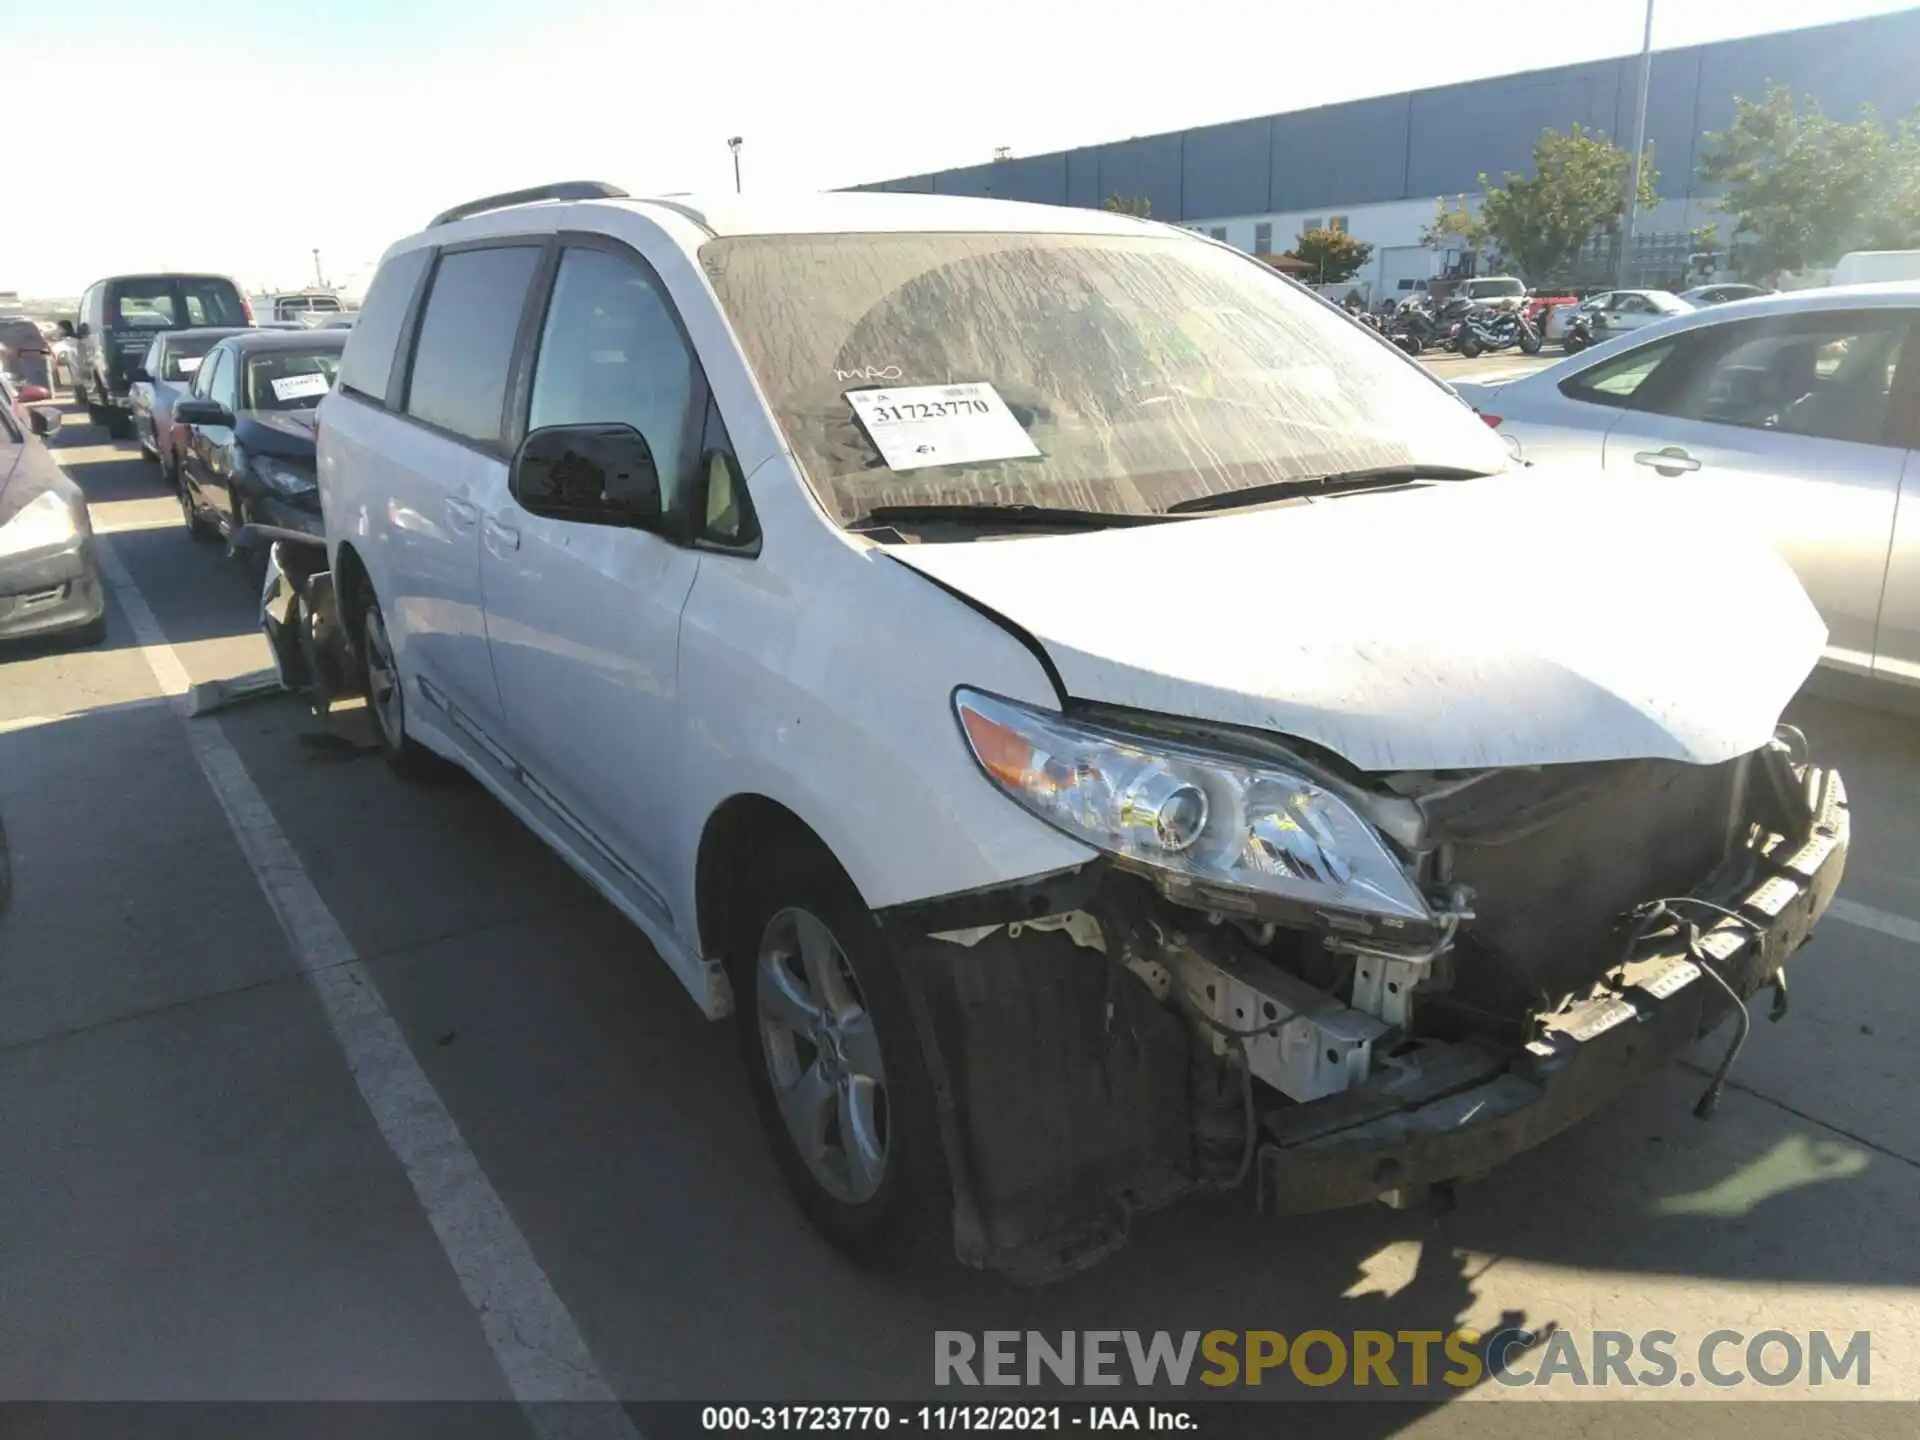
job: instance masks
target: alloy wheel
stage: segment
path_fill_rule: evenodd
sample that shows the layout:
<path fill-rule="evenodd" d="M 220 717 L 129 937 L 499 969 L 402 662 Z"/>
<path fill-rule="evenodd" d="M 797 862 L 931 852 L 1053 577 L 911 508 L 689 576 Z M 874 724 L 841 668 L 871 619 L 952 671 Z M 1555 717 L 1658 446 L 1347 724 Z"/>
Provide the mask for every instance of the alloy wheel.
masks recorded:
<path fill-rule="evenodd" d="M 885 1179 L 889 1146 L 886 1076 L 875 1025 L 842 947 L 820 917 L 794 906 L 775 913 L 763 934 L 756 960 L 757 1024 L 774 1096 L 792 1142 L 818 1183 L 836 1199 L 856 1205 L 872 1199 Z"/>
<path fill-rule="evenodd" d="M 368 686 L 368 698 L 389 748 L 397 750 L 403 746 L 405 739 L 402 692 L 397 667 L 382 616 L 377 606 L 370 606 L 365 617 L 365 658 Z"/>

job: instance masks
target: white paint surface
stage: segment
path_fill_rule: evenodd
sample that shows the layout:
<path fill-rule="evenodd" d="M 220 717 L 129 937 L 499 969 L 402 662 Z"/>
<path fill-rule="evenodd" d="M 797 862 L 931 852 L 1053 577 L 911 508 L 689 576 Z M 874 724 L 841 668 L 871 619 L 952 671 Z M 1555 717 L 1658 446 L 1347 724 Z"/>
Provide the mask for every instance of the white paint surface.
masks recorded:
<path fill-rule="evenodd" d="M 1324 745 L 1364 770 L 1495 767 L 1652 757 L 1714 763 L 1762 746 L 1819 654 L 1824 627 L 1788 568 L 1760 542 L 1633 476 L 1536 470 L 1139 528 L 970 543 L 898 545 L 889 554 L 975 598 L 1042 640 L 1073 697 L 1288 735 Z M 1655 568 L 1654 557 L 1679 550 L 1687 563 Z"/>

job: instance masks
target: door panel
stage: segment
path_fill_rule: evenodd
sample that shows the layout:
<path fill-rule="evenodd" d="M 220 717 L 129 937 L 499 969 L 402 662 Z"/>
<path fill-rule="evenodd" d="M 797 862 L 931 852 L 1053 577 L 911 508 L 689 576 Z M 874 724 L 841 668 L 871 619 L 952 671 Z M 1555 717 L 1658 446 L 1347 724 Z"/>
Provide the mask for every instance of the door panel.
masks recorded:
<path fill-rule="evenodd" d="M 1889 553 L 1885 587 L 1875 644 L 1874 673 L 1878 677 L 1920 685 L 1920 450 L 1906 453 L 1900 500 Z"/>
<path fill-rule="evenodd" d="M 534 515 L 515 502 L 504 482 L 483 507 L 481 564 L 488 633 L 510 749 L 539 795 L 639 882 L 666 914 L 663 888 L 679 746 L 677 666 L 680 616 L 699 566 L 699 553 L 649 532 Z M 642 261 L 626 251 L 575 243 L 561 251 L 533 365 L 526 429 L 585 423 L 629 423 L 650 443 L 664 500 L 672 508 L 696 456 L 705 383 L 663 290 Z"/>
<path fill-rule="evenodd" d="M 1647 408 L 1628 410 L 1606 438 L 1605 466 L 1657 475 L 1686 492 L 1702 495 L 1730 522 L 1755 527 L 1793 567 L 1828 626 L 1827 662 L 1856 671 L 1870 671 L 1906 450 L 1892 439 L 1904 421 L 1893 399 L 1911 322 L 1909 311 L 1885 309 L 1788 312 L 1705 327 L 1689 332 L 1674 375 L 1655 373 Z"/>
<path fill-rule="evenodd" d="M 503 718 L 487 640 L 480 571 L 481 513 L 507 487 L 501 435 L 516 339 L 544 243 L 521 240 L 448 249 L 438 256 L 428 287 L 407 378 L 405 409 L 412 422 L 395 426 L 400 434 L 374 457 L 386 470 L 393 593 L 388 615 L 405 676 L 429 688 L 415 701 L 442 710 L 468 743 L 498 744 Z"/>
<path fill-rule="evenodd" d="M 1871 666 L 1888 543 L 1904 459 L 1902 452 L 1870 445 L 1753 430 L 1628 411 L 1605 438 L 1605 468 L 1664 477 L 1679 492 L 1704 496 L 1730 523 L 1754 526 L 1792 566 L 1829 628 L 1827 659 L 1860 670 Z"/>

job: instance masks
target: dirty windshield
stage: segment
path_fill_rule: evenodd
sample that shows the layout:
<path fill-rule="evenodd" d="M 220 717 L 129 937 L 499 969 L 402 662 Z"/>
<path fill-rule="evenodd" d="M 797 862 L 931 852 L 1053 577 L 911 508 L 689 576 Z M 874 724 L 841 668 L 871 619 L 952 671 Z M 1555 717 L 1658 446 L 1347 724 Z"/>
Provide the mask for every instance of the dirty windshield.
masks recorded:
<path fill-rule="evenodd" d="M 882 506 L 1017 505 L 1150 515 L 1187 500 L 1373 467 L 1409 465 L 1493 473 L 1507 464 L 1505 448 L 1468 409 L 1356 324 L 1243 257 L 1201 242 L 1169 236 L 886 234 L 725 237 L 702 247 L 704 266 L 820 502 L 845 525 Z"/>

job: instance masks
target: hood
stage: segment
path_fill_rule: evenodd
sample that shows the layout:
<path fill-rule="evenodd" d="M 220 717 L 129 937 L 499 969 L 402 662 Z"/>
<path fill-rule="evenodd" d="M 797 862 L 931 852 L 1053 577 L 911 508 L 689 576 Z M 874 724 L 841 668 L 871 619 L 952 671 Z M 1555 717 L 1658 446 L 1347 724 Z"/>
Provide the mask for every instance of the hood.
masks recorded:
<path fill-rule="evenodd" d="M 243 410 L 236 417 L 236 438 L 252 452 L 295 460 L 315 461 L 317 409 L 297 410 Z"/>
<path fill-rule="evenodd" d="M 1711 764 L 1760 747 L 1819 656 L 1826 630 L 1792 572 L 1760 540 L 1636 477 L 1536 467 L 1486 479 L 1370 493 L 1196 520 L 1101 532 L 889 547 L 885 553 L 1005 617 L 1045 647 L 1069 697 L 1298 737 L 1329 749 L 1362 770 L 1445 769 L 1656 758 Z"/>

